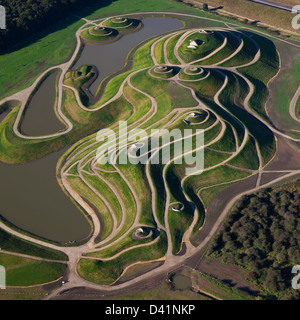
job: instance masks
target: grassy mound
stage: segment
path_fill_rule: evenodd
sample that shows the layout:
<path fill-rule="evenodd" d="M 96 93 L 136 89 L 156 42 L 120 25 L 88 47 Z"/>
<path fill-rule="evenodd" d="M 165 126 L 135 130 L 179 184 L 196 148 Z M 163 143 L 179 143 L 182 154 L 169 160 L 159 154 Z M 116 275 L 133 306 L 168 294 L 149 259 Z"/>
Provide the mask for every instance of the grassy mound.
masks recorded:
<path fill-rule="evenodd" d="M 150 70 L 150 74 L 155 77 L 158 77 L 164 79 L 168 79 L 174 77 L 177 73 L 178 72 L 176 68 L 171 66 L 159 65 L 161 66 L 156 66 L 151 69 Z"/>
<path fill-rule="evenodd" d="M 118 34 L 118 31 L 114 29 L 110 28 L 102 27 L 96 27 L 94 26 L 90 28 L 85 30 L 81 33 L 81 38 L 86 41 L 95 42 L 100 42 L 113 40 Z"/>
<path fill-rule="evenodd" d="M 182 44 L 179 48 L 178 52 L 181 58 L 187 63 L 200 59 L 204 58 L 222 45 L 224 41 L 224 36 L 219 32 L 214 32 L 211 34 L 196 32 L 189 36 L 184 40 Z M 191 40 L 197 42 L 198 45 L 195 49 L 187 47 L 191 44 Z"/>
<path fill-rule="evenodd" d="M 73 87 L 78 90 L 82 102 L 86 107 L 89 103 L 89 99 L 85 92 L 83 87 L 87 84 L 87 82 L 91 81 L 96 77 L 98 72 L 94 66 L 90 66 L 86 65 L 79 68 L 74 71 L 67 72 L 65 78 L 65 84 Z"/>
<path fill-rule="evenodd" d="M 103 22 L 103 26 L 110 28 L 121 29 L 127 30 L 136 28 L 140 23 L 140 21 L 136 19 L 131 19 L 124 17 L 116 17 L 107 20 Z"/>
<path fill-rule="evenodd" d="M 200 80 L 204 78 L 208 75 L 208 70 L 202 68 L 194 67 L 187 67 L 189 68 L 181 69 L 179 73 L 179 77 L 181 80 L 190 81 Z"/>

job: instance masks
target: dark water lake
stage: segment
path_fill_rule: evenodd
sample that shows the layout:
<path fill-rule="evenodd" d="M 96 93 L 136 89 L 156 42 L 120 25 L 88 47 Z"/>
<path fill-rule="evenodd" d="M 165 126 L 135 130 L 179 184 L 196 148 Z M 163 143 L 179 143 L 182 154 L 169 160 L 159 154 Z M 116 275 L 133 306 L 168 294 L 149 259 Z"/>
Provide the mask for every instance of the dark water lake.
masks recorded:
<path fill-rule="evenodd" d="M 57 83 L 60 72 L 57 70 L 46 77 L 35 94 L 34 94 L 27 107 L 25 115 L 22 121 L 20 126 L 20 130 L 24 135 L 31 136 L 38 136 L 52 134 L 64 129 L 65 129 L 65 125 L 58 119 L 55 112 L 56 100 L 56 91 Z"/>
<path fill-rule="evenodd" d="M 44 237 L 50 240 L 64 242 L 82 239 L 88 235 L 90 231 L 90 226 L 82 214 L 61 189 L 56 178 L 56 167 L 59 157 L 67 150 L 64 150 L 54 153 L 40 160 L 29 163 L 24 165 L 12 166 L 0 163 L 0 175 L 1 179 L 0 188 L 0 214 L 6 219 L 18 227 L 37 235 Z"/>

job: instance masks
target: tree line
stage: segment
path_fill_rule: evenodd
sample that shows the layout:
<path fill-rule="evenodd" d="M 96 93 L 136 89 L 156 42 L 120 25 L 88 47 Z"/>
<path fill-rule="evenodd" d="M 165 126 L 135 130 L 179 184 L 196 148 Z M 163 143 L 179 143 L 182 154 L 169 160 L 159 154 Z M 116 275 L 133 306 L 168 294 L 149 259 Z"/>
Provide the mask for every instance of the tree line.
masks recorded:
<path fill-rule="evenodd" d="M 299 290 L 293 290 L 291 283 L 293 276 L 291 273 L 292 267 L 300 264 L 300 181 L 296 183 L 297 190 L 273 189 L 267 189 L 254 194 L 245 196 L 240 199 L 233 210 L 229 215 L 217 235 L 213 240 L 208 250 L 207 254 L 212 257 L 220 258 L 222 262 L 237 265 L 246 271 L 246 276 L 248 280 L 256 284 L 269 298 L 282 299 L 300 299 L 300 294 Z"/>
<path fill-rule="evenodd" d="M 34 34 L 62 19 L 71 13 L 76 12 L 90 4 L 94 3 L 105 4 L 111 1 L 103 0 L 0 0 L 0 5 L 4 6 L 6 13 L 6 22 L 7 26 L 6 30 L 0 30 L 0 51 L 4 51 L 5 48 L 14 44 L 18 41 Z"/>

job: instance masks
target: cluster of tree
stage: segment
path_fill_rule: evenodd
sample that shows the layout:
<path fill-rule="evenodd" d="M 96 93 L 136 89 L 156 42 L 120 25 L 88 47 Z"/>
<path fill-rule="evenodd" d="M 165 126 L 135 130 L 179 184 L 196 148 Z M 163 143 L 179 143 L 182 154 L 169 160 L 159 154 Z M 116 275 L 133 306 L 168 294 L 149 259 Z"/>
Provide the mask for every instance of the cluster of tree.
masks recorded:
<path fill-rule="evenodd" d="M 207 254 L 211 256 L 221 258 L 222 262 L 238 265 L 247 271 L 247 279 L 258 285 L 261 290 L 267 293 L 271 297 L 283 299 L 300 299 L 299 291 L 292 289 L 291 281 L 294 276 L 291 272 L 293 265 L 300 265 L 300 184 L 298 181 L 296 191 L 291 191 L 276 189 L 267 189 L 252 195 L 246 196 L 239 200 L 235 208 L 227 218 L 220 231 L 213 240 L 208 250 Z"/>
<path fill-rule="evenodd" d="M 10 46 L 20 39 L 29 36 L 54 23 L 68 15 L 72 12 L 74 12 L 97 0 L 21 0 L 1 0 L 0 5 L 4 6 L 6 13 L 6 18 L 7 30 L 0 30 L 0 47 L 2 52 L 6 46 Z M 98 0 L 98 3 L 108 2 L 106 0 Z"/>

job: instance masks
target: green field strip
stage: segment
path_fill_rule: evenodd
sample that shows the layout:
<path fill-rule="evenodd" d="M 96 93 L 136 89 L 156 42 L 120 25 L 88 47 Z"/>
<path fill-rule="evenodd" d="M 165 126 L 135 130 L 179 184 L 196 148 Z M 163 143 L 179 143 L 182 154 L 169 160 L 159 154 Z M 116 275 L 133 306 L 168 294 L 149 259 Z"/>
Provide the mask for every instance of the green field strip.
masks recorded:
<path fill-rule="evenodd" d="M 88 280 L 96 283 L 105 285 L 109 285 L 113 283 L 121 276 L 123 271 L 129 266 L 135 263 L 142 262 L 151 261 L 156 260 L 162 258 L 166 254 L 167 248 L 167 238 L 165 233 L 162 230 L 158 241 L 151 245 L 146 247 L 147 250 L 143 247 L 132 249 L 127 252 L 122 254 L 113 260 L 107 261 L 95 260 L 81 259 L 78 264 L 78 268 L 77 270 L 80 276 Z"/>
<path fill-rule="evenodd" d="M 257 151 L 255 143 L 255 141 L 253 137 L 249 136 L 245 145 L 243 149 L 238 153 L 236 157 L 235 157 L 230 161 L 227 163 L 229 164 L 236 167 L 253 170 L 258 170 L 259 168 L 259 159 L 257 155 Z"/>
<path fill-rule="evenodd" d="M 269 40 L 254 34 L 251 34 L 252 38 L 257 42 L 260 48 L 261 54 L 260 59 L 252 65 L 247 67 L 238 69 L 242 74 L 246 76 L 255 87 L 255 90 L 249 102 L 251 108 L 259 114 L 262 118 L 270 123 L 270 119 L 268 117 L 266 113 L 265 106 L 269 93 L 268 87 L 267 86 L 269 81 L 276 75 L 279 70 L 279 57 L 275 46 L 273 42 Z"/>
<path fill-rule="evenodd" d="M 154 65 L 151 55 L 151 47 L 153 43 L 157 40 L 157 38 L 146 42 L 145 44 L 138 48 L 136 52 L 134 54 L 133 61 L 133 65 L 132 70 L 136 70 L 152 66 Z"/>
<path fill-rule="evenodd" d="M 86 181 L 100 194 L 105 198 L 111 207 L 115 216 L 117 220 L 117 224 L 116 226 L 117 228 L 120 224 L 122 219 L 122 212 L 121 205 L 118 200 L 116 196 L 109 186 L 97 176 L 93 175 L 86 174 L 83 172 L 81 173 L 85 181 Z M 101 174 L 98 175 L 101 176 Z"/>
<path fill-rule="evenodd" d="M 166 49 L 167 57 L 170 63 L 175 65 L 179 65 L 181 64 L 179 60 L 176 57 L 174 51 L 176 45 L 181 36 L 182 36 L 183 32 L 179 34 L 174 36 L 169 37 L 166 41 L 165 39 L 166 47 Z"/>
<path fill-rule="evenodd" d="M 153 51 L 155 59 L 157 62 L 157 64 L 163 64 L 165 63 L 164 56 L 164 45 L 165 39 L 162 39 L 156 43 Z M 155 39 L 157 40 L 161 37 L 159 37 Z"/>
<path fill-rule="evenodd" d="M 125 97 L 133 107 L 134 109 L 134 113 L 132 117 L 128 120 L 128 125 L 135 124 L 136 127 L 141 120 L 142 122 L 141 118 L 151 110 L 151 103 L 150 99 L 143 95 L 139 92 L 135 90 L 134 90 L 126 84 L 124 88 L 124 95 Z"/>
<path fill-rule="evenodd" d="M 236 150 L 236 143 L 235 138 L 232 127 L 228 122 L 225 122 L 226 126 L 226 129 L 224 134 L 221 139 L 217 142 L 208 147 L 210 148 L 218 151 L 229 152 L 235 152 Z"/>
<path fill-rule="evenodd" d="M 276 148 L 276 144 L 274 136 L 272 132 L 261 122 L 255 118 L 250 114 L 244 110 L 236 106 L 234 102 L 235 90 L 233 85 L 235 81 L 232 75 L 227 74 L 229 80 L 228 84 L 220 96 L 220 101 L 226 108 L 229 112 L 242 122 L 244 126 L 248 129 L 258 143 L 260 148 L 263 160 L 264 165 L 269 162 L 272 158 L 275 152 Z"/>
<path fill-rule="evenodd" d="M 79 164 L 74 164 L 76 165 L 69 166 L 69 168 L 63 171 L 66 172 L 67 174 L 74 175 L 78 175 L 77 165 Z"/>
<path fill-rule="evenodd" d="M 198 190 L 205 188 L 222 183 L 226 183 L 234 180 L 241 179 L 241 180 L 249 176 L 251 174 L 244 171 L 236 170 L 225 165 L 223 165 L 211 170 L 205 171 L 200 175 L 191 176 L 185 181 L 185 185 L 188 184 L 193 187 L 196 194 L 200 191 Z"/>
<path fill-rule="evenodd" d="M 210 75 L 206 79 L 196 82 L 190 82 L 186 81 L 182 82 L 182 84 L 191 88 L 194 89 L 197 94 L 197 96 L 201 96 L 213 98 L 221 88 L 222 87 L 224 82 L 224 78 L 220 73 L 213 69 L 207 69 L 210 71 Z"/>
<path fill-rule="evenodd" d="M 151 203 L 152 196 L 151 193 L 145 170 L 145 165 L 139 164 L 135 165 L 127 164 L 126 165 L 118 164 L 117 166 L 120 171 L 124 174 L 129 181 L 134 181 L 132 187 L 136 193 L 139 203 L 141 207 L 141 213 L 139 223 L 147 225 L 152 227 L 156 227 L 156 224 L 153 215 Z M 143 190 L 143 192 L 140 191 Z"/>
<path fill-rule="evenodd" d="M 117 94 L 122 83 L 132 72 L 132 70 L 131 70 L 118 75 L 117 75 L 109 80 L 102 95 L 100 99 L 95 105 L 90 107 L 92 109 L 96 109 L 100 107 L 100 106 L 104 104 L 111 99 Z M 100 91 L 103 81 L 102 81 L 96 93 L 96 95 L 98 95 Z"/>
<path fill-rule="evenodd" d="M 250 63 L 254 58 L 257 52 L 257 48 L 255 42 L 249 37 L 247 32 L 239 31 L 241 32 L 241 36 L 244 43 L 244 45 L 241 51 L 239 52 L 229 60 L 221 64 L 220 66 L 225 67 L 236 67 L 244 65 Z"/>
<path fill-rule="evenodd" d="M 185 182 L 183 186 L 184 193 L 189 197 L 195 206 L 195 208 L 198 212 L 198 218 L 195 224 L 191 234 L 190 240 L 192 241 L 194 236 L 198 233 L 199 229 L 202 227 L 205 220 L 205 214 L 206 214 L 204 206 L 202 202 L 196 193 L 194 188 L 189 182 Z"/>
<path fill-rule="evenodd" d="M 36 285 L 43 284 L 54 281 L 63 276 L 64 273 L 67 267 L 66 264 L 48 262 L 40 261 L 32 259 L 0 253 L 0 264 L 5 267 L 6 275 L 6 286 L 31 286 Z"/>
<path fill-rule="evenodd" d="M 151 242 L 155 240 L 156 236 L 155 232 L 148 238 L 140 240 L 133 239 L 133 235 L 136 230 L 133 230 L 132 232 L 122 239 L 116 243 L 108 247 L 108 248 L 86 254 L 87 257 L 100 258 L 100 259 L 113 257 L 118 254 L 125 250 L 127 250 L 135 246 L 140 246 Z"/>
<path fill-rule="evenodd" d="M 0 228 L 0 238 L 1 250 L 28 255 L 47 259 L 52 260 L 56 260 L 67 261 L 67 256 L 62 252 L 47 248 L 37 244 L 24 240 L 6 232 Z"/>
<path fill-rule="evenodd" d="M 162 165 L 156 164 L 151 164 L 149 170 L 150 168 L 150 173 L 153 185 L 154 185 L 155 193 L 155 206 L 157 217 L 158 220 L 162 226 L 165 226 L 164 217 L 165 208 L 166 202 L 166 196 L 165 185 L 164 180 L 162 175 L 163 167 Z"/>
<path fill-rule="evenodd" d="M 111 233 L 113 229 L 113 220 L 111 214 L 108 209 L 104 203 L 79 177 L 68 176 L 67 180 L 72 188 L 84 199 L 95 206 L 97 208 L 97 212 L 95 212 L 99 215 L 101 226 L 101 235 L 99 241 L 107 238 Z"/>
<path fill-rule="evenodd" d="M 214 166 L 224 161 L 230 157 L 232 155 L 225 153 L 221 153 L 206 149 L 204 151 L 204 168 L 209 168 Z"/>
<path fill-rule="evenodd" d="M 126 209 L 125 216 L 124 224 L 123 226 L 119 232 L 112 240 L 112 241 L 120 237 L 127 231 L 128 231 L 133 224 L 136 217 L 136 209 L 137 209 L 134 197 L 129 187 L 124 180 L 123 180 L 118 172 L 113 172 L 109 173 L 105 172 L 101 172 L 101 176 L 106 180 L 118 190 L 118 196 L 121 201 L 125 204 L 125 211 Z"/>
<path fill-rule="evenodd" d="M 194 215 L 193 209 L 183 193 L 181 187 L 181 183 L 177 176 L 173 173 L 172 167 L 169 167 L 166 173 L 166 183 L 171 195 L 170 203 L 175 202 L 179 202 L 183 204 L 184 208 L 182 211 L 178 212 L 173 211 L 171 207 L 169 207 L 168 218 L 170 232 L 171 236 L 172 244 L 172 251 L 174 255 L 179 252 L 181 248 L 184 235 L 193 221 Z"/>

